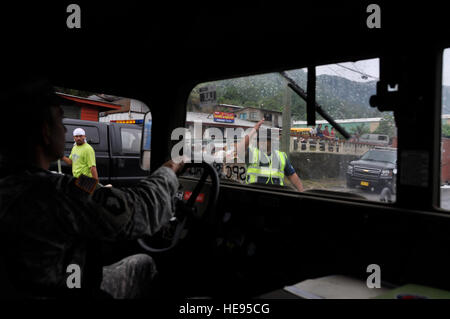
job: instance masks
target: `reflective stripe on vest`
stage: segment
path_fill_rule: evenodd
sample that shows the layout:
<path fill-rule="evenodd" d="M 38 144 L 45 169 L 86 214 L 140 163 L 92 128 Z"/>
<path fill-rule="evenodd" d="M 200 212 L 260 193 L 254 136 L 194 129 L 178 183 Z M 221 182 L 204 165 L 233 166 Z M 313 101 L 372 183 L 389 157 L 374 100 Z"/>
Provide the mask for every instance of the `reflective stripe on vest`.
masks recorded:
<path fill-rule="evenodd" d="M 285 160 L 285 152 L 275 151 L 276 157 L 277 155 L 279 165 L 276 165 L 280 168 L 273 167 L 272 154 L 270 158 L 265 154 L 261 152 L 258 148 L 252 148 L 253 158 L 251 162 L 247 167 L 246 174 L 246 184 L 256 183 L 259 177 L 263 177 L 267 179 L 266 184 L 274 184 L 273 178 L 278 178 L 281 186 L 284 186 L 284 170 L 286 161 Z M 260 154 L 265 156 L 269 166 L 260 166 L 259 160 Z"/>

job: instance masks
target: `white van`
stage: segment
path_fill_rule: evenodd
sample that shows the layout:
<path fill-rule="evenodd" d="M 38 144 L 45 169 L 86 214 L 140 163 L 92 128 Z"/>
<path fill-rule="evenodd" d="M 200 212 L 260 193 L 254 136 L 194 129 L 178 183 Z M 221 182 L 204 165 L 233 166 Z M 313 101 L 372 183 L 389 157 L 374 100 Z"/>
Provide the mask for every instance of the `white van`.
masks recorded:
<path fill-rule="evenodd" d="M 388 146 L 389 144 L 389 137 L 388 135 L 378 134 L 364 134 L 359 138 L 359 142 L 362 143 L 366 143 L 376 145 L 384 146 Z"/>

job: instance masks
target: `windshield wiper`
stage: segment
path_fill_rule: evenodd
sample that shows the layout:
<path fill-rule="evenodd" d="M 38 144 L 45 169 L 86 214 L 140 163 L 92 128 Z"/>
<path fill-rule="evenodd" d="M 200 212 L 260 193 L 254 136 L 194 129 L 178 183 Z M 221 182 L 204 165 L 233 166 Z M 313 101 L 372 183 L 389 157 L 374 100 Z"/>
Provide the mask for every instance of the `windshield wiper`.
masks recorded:
<path fill-rule="evenodd" d="M 334 121 L 334 119 L 329 115 L 326 112 L 317 102 L 314 102 L 315 110 L 318 113 L 337 130 L 345 139 L 349 139 L 350 135 L 344 128 Z M 289 77 L 285 71 L 281 72 L 280 71 L 281 77 L 282 76 L 289 82 L 288 85 L 294 92 L 308 104 L 309 104 L 308 101 L 306 92 L 300 87 L 298 85 L 291 77 Z"/>

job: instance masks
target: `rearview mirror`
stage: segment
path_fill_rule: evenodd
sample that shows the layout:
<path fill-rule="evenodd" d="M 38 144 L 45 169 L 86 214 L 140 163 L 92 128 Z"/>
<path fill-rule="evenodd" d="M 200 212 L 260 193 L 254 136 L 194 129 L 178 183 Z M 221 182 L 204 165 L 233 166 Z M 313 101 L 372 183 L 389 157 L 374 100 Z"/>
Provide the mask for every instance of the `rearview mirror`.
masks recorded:
<path fill-rule="evenodd" d="M 148 171 L 150 171 L 150 165 L 151 143 L 151 135 L 152 119 L 151 112 L 147 112 L 144 118 L 142 131 L 141 138 L 141 146 L 140 163 L 141 169 Z"/>

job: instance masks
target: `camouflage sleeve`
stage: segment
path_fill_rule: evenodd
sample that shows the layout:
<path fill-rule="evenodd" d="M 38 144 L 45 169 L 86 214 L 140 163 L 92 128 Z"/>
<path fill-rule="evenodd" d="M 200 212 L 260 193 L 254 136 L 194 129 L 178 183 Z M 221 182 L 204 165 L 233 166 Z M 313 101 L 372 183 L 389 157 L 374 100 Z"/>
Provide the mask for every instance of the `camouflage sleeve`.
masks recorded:
<path fill-rule="evenodd" d="M 66 176 L 66 182 L 60 181 L 56 188 L 65 193 L 67 200 L 63 205 L 68 209 L 63 209 L 65 216 L 70 219 L 68 231 L 84 237 L 106 240 L 134 239 L 146 235 L 152 235 L 174 215 L 174 199 L 179 183 L 175 174 L 169 167 L 161 167 L 150 176 L 132 187 L 126 188 L 103 187 L 96 190 L 93 194 L 89 194 L 74 186 L 74 179 Z"/>

